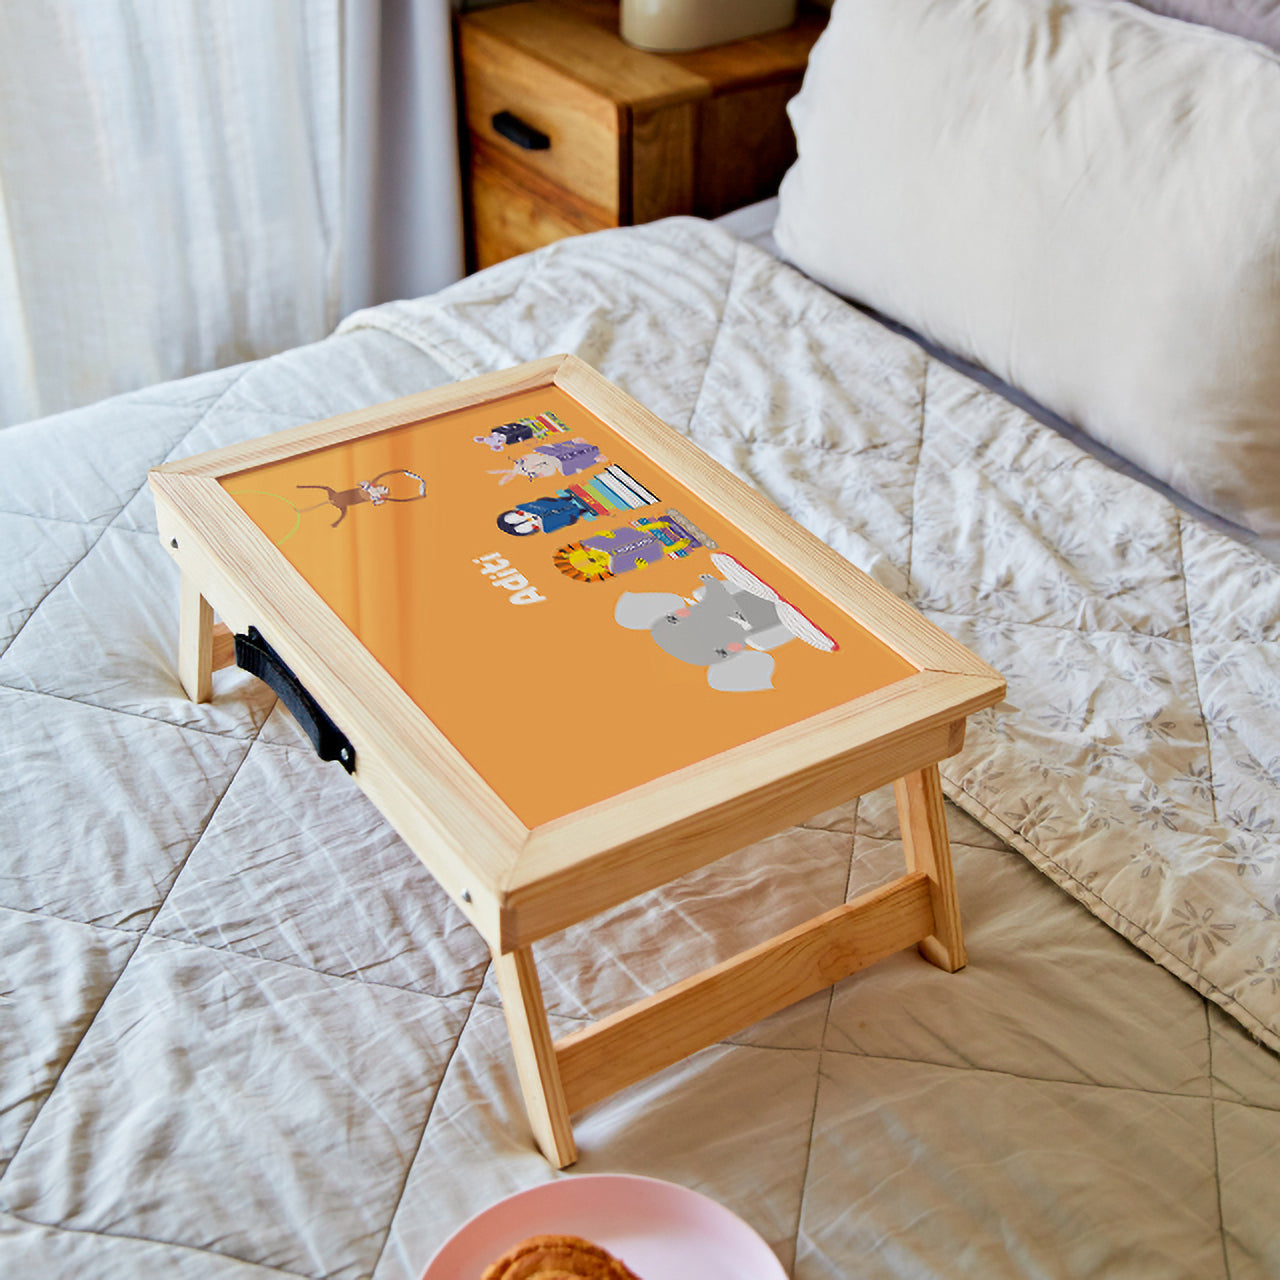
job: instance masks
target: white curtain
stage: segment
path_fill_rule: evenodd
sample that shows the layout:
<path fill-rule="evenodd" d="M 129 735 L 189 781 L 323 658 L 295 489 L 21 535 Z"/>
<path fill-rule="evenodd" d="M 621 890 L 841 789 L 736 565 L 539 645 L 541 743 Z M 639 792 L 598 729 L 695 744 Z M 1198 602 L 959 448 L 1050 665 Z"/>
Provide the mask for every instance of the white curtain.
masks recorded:
<path fill-rule="evenodd" d="M 351 309 L 390 298 L 430 292 L 462 274 L 449 0 L 0 0 L 0 425 L 40 416 L 124 390 L 270 353 L 324 336 Z"/>

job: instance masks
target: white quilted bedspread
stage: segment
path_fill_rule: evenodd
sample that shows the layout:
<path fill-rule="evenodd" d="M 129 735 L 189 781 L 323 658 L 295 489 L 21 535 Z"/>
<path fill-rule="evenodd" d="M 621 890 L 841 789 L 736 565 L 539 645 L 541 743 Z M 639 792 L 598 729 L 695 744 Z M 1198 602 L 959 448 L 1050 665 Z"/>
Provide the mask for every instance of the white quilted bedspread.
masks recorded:
<path fill-rule="evenodd" d="M 561 243 L 424 299 L 360 313 L 325 343 L 0 433 L 0 964 L 0 1273 L 7 1277 L 415 1277 L 454 1227 L 501 1195 L 556 1176 L 529 1144 L 484 945 L 337 767 L 321 765 L 264 687 L 238 671 L 218 672 L 211 704 L 190 705 L 175 677 L 176 577 L 156 535 L 144 474 L 155 463 L 555 352 L 574 351 L 1006 674 L 1011 707 L 974 717 L 964 752 L 944 765 L 955 844 L 971 966 L 952 978 L 904 954 L 588 1111 L 578 1124 L 582 1171 L 620 1170 L 670 1178 L 722 1200 L 761 1231 L 796 1278 L 1097 1275 L 1247 1277 L 1279 1274 L 1280 1062 L 1251 1036 L 1280 1049 L 1280 569 L 1192 519 L 754 248 L 703 222 L 675 220 Z M 823 815 L 538 948 L 557 1031 L 760 939 L 891 876 L 900 858 L 890 800 L 880 793 Z"/>
<path fill-rule="evenodd" d="M 393 307 L 348 321 L 385 327 L 450 365 L 460 377 L 568 348 L 585 358 L 900 597 L 907 599 L 1006 675 L 1015 715 L 991 711 L 973 719 L 965 752 L 943 768 L 951 796 L 1119 931 L 1280 1050 L 1280 569 L 1221 535 L 1207 531 L 1139 483 L 1118 475 L 1003 401 L 768 258 L 699 227 L 669 225 L 664 241 L 630 263 L 607 241 L 588 252 L 503 270 L 458 302 Z"/>

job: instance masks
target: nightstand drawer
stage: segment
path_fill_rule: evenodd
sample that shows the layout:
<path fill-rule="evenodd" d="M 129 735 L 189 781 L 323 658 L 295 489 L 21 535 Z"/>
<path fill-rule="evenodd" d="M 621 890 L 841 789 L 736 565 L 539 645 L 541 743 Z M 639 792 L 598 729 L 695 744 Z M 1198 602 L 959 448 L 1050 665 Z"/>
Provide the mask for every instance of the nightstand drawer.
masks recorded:
<path fill-rule="evenodd" d="M 546 187 L 531 182 L 515 168 L 502 162 L 491 164 L 485 154 L 477 150 L 472 155 L 469 175 L 473 225 L 473 248 L 475 267 L 479 269 L 568 236 L 616 225 L 614 219 L 594 220 L 577 206 L 555 198 Z"/>
<path fill-rule="evenodd" d="M 637 49 L 620 40 L 618 0 L 520 0 L 469 7 L 456 18 L 459 87 L 468 198 L 468 264 L 481 267 L 569 234 L 684 214 L 713 217 L 773 193 L 795 152 L 785 105 L 801 83 L 809 50 L 826 22 L 827 10 L 802 0 L 803 13 L 792 28 L 681 55 L 665 56 Z"/>
<path fill-rule="evenodd" d="M 614 103 L 542 61 L 494 39 L 482 28 L 462 27 L 460 38 L 465 117 L 474 145 L 493 152 L 566 190 L 591 207 L 588 212 L 603 224 L 617 224 L 621 211 L 619 112 Z M 545 138 L 546 146 L 522 146 L 495 127 L 493 119 L 504 115 Z"/>

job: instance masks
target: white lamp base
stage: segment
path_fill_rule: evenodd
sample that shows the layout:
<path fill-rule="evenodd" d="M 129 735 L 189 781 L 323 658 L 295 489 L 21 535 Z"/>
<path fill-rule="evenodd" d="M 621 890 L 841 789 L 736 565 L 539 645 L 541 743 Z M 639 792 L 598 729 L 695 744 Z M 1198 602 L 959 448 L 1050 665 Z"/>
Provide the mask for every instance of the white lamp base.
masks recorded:
<path fill-rule="evenodd" d="M 796 0 L 621 0 L 620 33 L 623 39 L 636 47 L 653 52 L 685 52 L 760 34 L 790 25 L 795 20 Z"/>

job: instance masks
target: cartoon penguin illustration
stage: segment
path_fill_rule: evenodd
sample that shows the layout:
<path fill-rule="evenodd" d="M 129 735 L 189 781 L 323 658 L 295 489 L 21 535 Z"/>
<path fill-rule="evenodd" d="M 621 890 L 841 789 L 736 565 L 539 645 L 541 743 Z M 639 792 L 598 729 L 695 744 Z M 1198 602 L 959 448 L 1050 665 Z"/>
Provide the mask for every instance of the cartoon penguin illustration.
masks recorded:
<path fill-rule="evenodd" d="M 585 516 L 592 518 L 595 514 L 581 499 L 570 493 L 553 497 L 534 499 L 499 514 L 496 521 L 498 529 L 514 536 L 528 536 L 535 533 L 550 532 L 572 525 Z"/>

